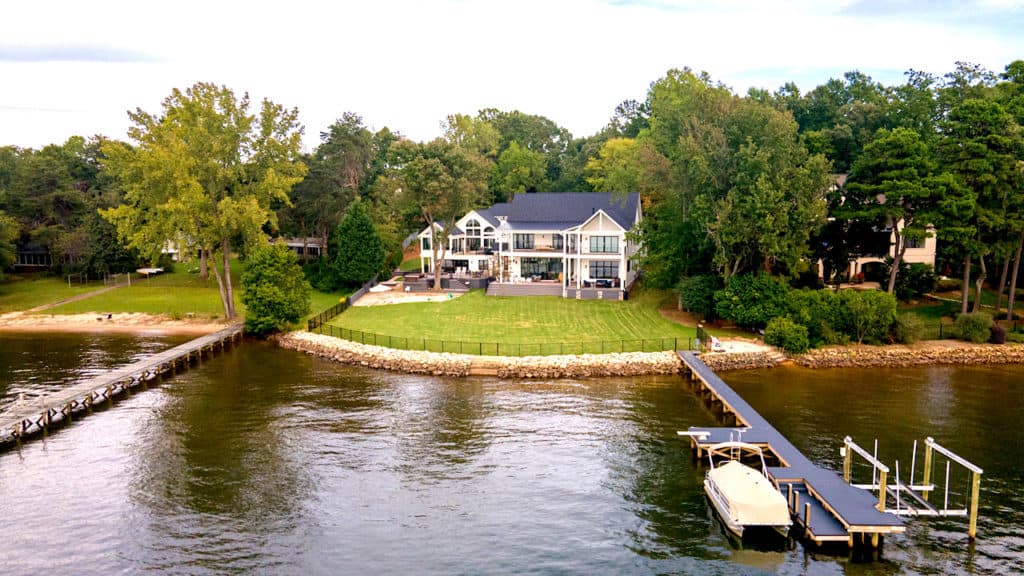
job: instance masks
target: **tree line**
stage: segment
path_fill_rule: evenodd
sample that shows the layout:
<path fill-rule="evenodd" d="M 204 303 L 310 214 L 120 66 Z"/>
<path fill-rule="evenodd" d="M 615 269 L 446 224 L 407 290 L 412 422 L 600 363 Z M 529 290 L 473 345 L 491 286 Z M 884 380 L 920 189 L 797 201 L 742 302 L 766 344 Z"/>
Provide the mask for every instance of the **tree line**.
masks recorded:
<path fill-rule="evenodd" d="M 640 192 L 646 218 L 636 233 L 645 247 L 640 265 L 647 283 L 659 289 L 701 284 L 712 294 L 742 275 L 761 274 L 792 280 L 815 275 L 819 261 L 828 281 L 840 281 L 852 258 L 881 249 L 873 241 L 902 221 L 894 236 L 896 254 L 884 283 L 890 293 L 897 291 L 906 246 L 938 234 L 941 270 L 962 276 L 962 310 L 966 313 L 972 285 L 976 309 L 985 281 L 1008 291 L 1008 308 L 1012 311 L 1024 236 L 1024 134 L 1024 61 L 1015 61 L 998 73 L 964 62 L 942 76 L 909 70 L 902 85 L 886 86 L 855 70 L 805 92 L 790 82 L 774 92 L 755 88 L 740 96 L 705 73 L 672 69 L 651 84 L 644 101 L 623 101 L 599 133 L 579 139 L 545 116 L 492 109 L 445 118 L 442 137 L 418 143 L 387 127 L 372 131 L 357 113 L 347 112 L 321 132 L 317 149 L 302 153 L 297 112 L 265 100 L 251 113 L 249 97 L 209 83 L 171 92 L 158 114 L 134 110 L 128 141 L 76 137 L 40 150 L 0 147 L 0 268 L 12 267 L 15 247 L 33 244 L 46 250 L 56 270 L 98 275 L 157 261 L 166 240 L 183 241 L 206 272 L 208 263 L 221 287 L 227 316 L 233 316 L 228 256 L 273 235 L 319 239 L 325 254 L 305 270 L 312 283 L 326 290 L 356 284 L 401 262 L 403 238 L 428 226 L 435 228 L 435 258 L 442 261 L 444 240 L 455 220 L 468 210 L 536 191 Z M 835 174 L 849 175 L 840 187 Z"/>

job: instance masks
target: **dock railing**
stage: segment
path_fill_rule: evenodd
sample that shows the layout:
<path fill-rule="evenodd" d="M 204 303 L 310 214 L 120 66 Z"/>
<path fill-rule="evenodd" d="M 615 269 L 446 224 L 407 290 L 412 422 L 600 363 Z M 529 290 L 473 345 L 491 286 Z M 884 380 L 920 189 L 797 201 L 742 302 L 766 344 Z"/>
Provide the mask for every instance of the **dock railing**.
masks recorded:
<path fill-rule="evenodd" d="M 909 478 L 905 484 L 900 480 L 899 460 L 895 460 L 895 483 L 889 486 L 886 480 L 891 470 L 877 458 L 877 440 L 873 455 L 854 443 L 848 435 L 844 439 L 841 451 L 843 458 L 843 480 L 850 484 L 865 489 L 879 492 L 879 510 L 886 511 L 886 499 L 890 496 L 894 497 L 896 508 L 888 511 L 903 516 L 968 516 L 968 538 L 973 541 L 976 537 L 982 469 L 939 444 L 932 437 L 927 437 L 924 442 L 923 477 L 920 484 L 914 484 L 917 449 L 917 440 L 913 446 Z M 970 489 L 967 508 L 950 508 L 950 488 L 951 466 L 954 462 L 970 474 Z M 946 458 L 942 504 L 929 502 L 929 495 L 938 488 L 933 484 L 932 471 L 935 453 Z M 872 466 L 872 479 L 870 484 L 853 484 L 851 471 L 853 454 L 859 455 Z"/>

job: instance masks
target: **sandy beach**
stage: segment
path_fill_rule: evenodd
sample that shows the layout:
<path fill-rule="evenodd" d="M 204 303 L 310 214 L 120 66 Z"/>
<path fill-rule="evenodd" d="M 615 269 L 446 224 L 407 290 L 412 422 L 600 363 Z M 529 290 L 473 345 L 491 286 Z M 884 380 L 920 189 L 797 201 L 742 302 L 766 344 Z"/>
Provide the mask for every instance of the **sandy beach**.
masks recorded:
<path fill-rule="evenodd" d="M 368 292 L 354 303 L 353 306 L 368 306 L 385 305 L 416 302 L 438 302 L 445 301 L 460 297 L 464 293 L 453 293 L 443 292 L 439 293 L 429 292 L 406 292 L 393 290 L 378 292 Z"/>
<path fill-rule="evenodd" d="M 138 313 L 124 313 L 105 315 L 97 314 L 51 315 L 14 312 L 0 315 L 0 331 L 43 332 L 47 331 L 68 332 L 79 332 L 157 334 L 203 335 L 225 328 L 229 324 L 213 322 L 207 319 L 190 319 L 176 320 L 166 316 L 151 315 Z"/>

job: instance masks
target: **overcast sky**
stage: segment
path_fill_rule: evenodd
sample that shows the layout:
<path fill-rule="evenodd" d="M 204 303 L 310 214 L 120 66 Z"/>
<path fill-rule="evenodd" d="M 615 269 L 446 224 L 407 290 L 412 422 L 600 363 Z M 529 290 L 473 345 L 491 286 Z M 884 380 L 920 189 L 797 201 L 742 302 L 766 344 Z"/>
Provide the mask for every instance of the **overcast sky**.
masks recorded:
<path fill-rule="evenodd" d="M 441 121 L 451 113 L 473 114 L 486 106 L 546 116 L 579 137 L 597 133 L 623 99 L 643 100 L 649 85 L 671 68 L 703 69 L 741 94 L 753 85 L 773 90 L 791 80 L 805 92 L 853 68 L 893 85 L 908 68 L 944 74 L 958 61 L 977 62 L 999 73 L 1011 61 L 1024 58 L 1024 0 L 935 1 L 815 0 L 697 2 L 684 0 L 485 0 L 223 2 L 216 0 L 163 2 L 131 1 L 5 1 L 0 32 L 0 144 L 37 148 L 81 134 L 126 139 L 129 108 L 156 112 L 171 90 L 205 80 L 300 110 L 307 150 L 316 146 L 320 132 L 347 111 L 357 112 L 373 130 L 386 126 L 418 141 L 439 136 Z"/>

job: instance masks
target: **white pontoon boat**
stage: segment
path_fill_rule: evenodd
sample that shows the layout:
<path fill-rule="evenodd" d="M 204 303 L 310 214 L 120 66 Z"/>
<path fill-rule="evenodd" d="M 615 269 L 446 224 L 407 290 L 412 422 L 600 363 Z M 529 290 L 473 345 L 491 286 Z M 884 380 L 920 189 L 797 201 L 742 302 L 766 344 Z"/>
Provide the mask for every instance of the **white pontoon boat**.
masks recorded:
<path fill-rule="evenodd" d="M 746 528 L 756 526 L 771 527 L 783 535 L 787 534 L 792 522 L 786 500 L 768 477 L 763 455 L 759 446 L 731 440 L 708 447 L 709 469 L 704 482 L 706 492 L 716 510 L 728 529 L 741 538 Z M 757 456 L 761 466 L 761 471 L 741 463 L 743 457 L 751 458 Z"/>

